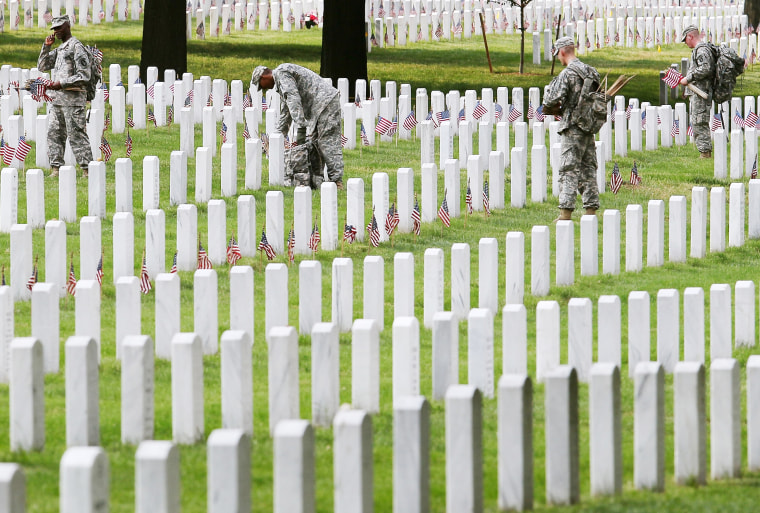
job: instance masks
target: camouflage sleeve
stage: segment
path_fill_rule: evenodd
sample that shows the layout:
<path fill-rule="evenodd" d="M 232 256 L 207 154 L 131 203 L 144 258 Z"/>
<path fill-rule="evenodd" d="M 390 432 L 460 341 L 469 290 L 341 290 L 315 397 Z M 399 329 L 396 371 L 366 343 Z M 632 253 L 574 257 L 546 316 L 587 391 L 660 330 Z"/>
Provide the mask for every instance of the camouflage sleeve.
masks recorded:
<path fill-rule="evenodd" d="M 545 95 L 543 103 L 543 110 L 545 114 L 552 114 L 550 115 L 560 114 L 562 110 L 562 100 L 567 97 L 568 91 L 567 73 L 564 71 L 550 83 L 547 94 Z"/>
<path fill-rule="evenodd" d="M 38 59 L 37 67 L 39 71 L 44 72 L 49 71 L 53 69 L 56 61 L 57 50 L 51 50 L 51 46 L 43 45 Z"/>
<path fill-rule="evenodd" d="M 690 69 L 686 76 L 687 81 L 690 82 L 701 81 L 713 76 L 715 72 L 715 66 L 712 52 L 706 44 L 696 49 L 694 57 L 694 66 Z"/>
<path fill-rule="evenodd" d="M 297 126 L 307 126 L 307 122 L 304 115 L 300 96 L 295 79 L 289 73 L 278 73 L 276 78 L 281 97 L 285 102 L 289 116 Z"/>
<path fill-rule="evenodd" d="M 61 81 L 62 88 L 66 88 L 74 85 L 78 83 L 84 83 L 89 82 L 91 76 L 90 65 L 90 56 L 88 51 L 81 44 L 77 44 L 74 49 L 74 64 L 75 72 Z"/>
<path fill-rule="evenodd" d="M 280 115 L 277 123 L 276 130 L 283 134 L 287 134 L 290 128 L 292 121 L 291 115 L 287 103 L 280 103 Z"/>

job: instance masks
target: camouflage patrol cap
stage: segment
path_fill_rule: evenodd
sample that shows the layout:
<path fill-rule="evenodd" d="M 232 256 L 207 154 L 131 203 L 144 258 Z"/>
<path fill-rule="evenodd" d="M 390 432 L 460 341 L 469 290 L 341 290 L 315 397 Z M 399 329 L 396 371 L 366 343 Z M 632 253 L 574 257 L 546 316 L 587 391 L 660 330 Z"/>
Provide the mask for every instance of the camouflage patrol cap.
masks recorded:
<path fill-rule="evenodd" d="M 255 68 L 252 74 L 251 81 L 251 86 L 255 86 L 259 91 L 261 90 L 260 83 L 260 79 L 268 69 L 266 66 L 260 65 Z"/>
<path fill-rule="evenodd" d="M 552 49 L 552 55 L 556 55 L 560 49 L 566 47 L 571 46 L 569 47 L 574 47 L 574 43 L 572 38 L 565 36 L 558 39 L 555 43 Z"/>
<path fill-rule="evenodd" d="M 687 35 L 691 32 L 695 31 L 699 31 L 698 27 L 692 24 L 693 25 L 689 25 L 683 29 L 681 40 L 681 42 L 685 42 Z"/>
<path fill-rule="evenodd" d="M 60 16 L 53 18 L 52 23 L 51 30 L 55 30 L 55 29 L 60 27 L 67 23 L 70 23 L 70 20 L 67 14 L 62 16 Z"/>

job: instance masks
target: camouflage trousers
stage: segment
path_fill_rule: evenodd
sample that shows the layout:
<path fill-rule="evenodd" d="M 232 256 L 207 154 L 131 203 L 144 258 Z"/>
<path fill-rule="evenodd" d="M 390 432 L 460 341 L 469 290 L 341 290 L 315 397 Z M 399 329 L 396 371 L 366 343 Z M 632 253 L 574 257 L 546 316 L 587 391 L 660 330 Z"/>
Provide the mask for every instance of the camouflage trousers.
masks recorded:
<path fill-rule="evenodd" d="M 64 165 L 64 156 L 67 137 L 69 141 L 77 162 L 82 169 L 87 169 L 93 159 L 89 139 L 86 132 L 86 106 L 69 106 L 51 105 L 49 113 L 48 142 L 48 155 L 51 167 L 59 167 Z"/>
<path fill-rule="evenodd" d="M 313 189 L 319 189 L 324 180 L 322 161 L 313 141 L 309 140 L 304 144 L 298 145 L 292 147 L 286 151 L 284 181 L 285 186 L 307 186 Z"/>
<path fill-rule="evenodd" d="M 710 129 L 711 111 L 712 109 L 710 101 L 704 100 L 693 94 L 690 98 L 690 121 L 693 129 L 696 146 L 701 153 L 712 151 L 712 145 Z"/>
<path fill-rule="evenodd" d="M 598 186 L 596 180 L 597 162 L 594 135 L 586 133 L 572 126 L 562 133 L 559 178 L 559 208 L 575 210 L 576 197 L 579 192 L 582 196 L 584 208 L 599 208 Z"/>
<path fill-rule="evenodd" d="M 327 172 L 328 180 L 334 182 L 342 179 L 344 168 L 342 154 L 341 131 L 341 113 L 340 100 L 338 95 L 337 95 L 322 112 L 318 118 L 314 129 L 311 135 L 320 156 L 323 164 L 327 166 Z"/>

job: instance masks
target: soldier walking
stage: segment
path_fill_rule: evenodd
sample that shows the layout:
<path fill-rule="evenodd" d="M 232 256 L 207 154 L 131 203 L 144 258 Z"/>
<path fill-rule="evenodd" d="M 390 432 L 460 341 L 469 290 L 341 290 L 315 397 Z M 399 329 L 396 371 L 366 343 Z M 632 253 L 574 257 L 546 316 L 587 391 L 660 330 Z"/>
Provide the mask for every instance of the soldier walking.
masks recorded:
<path fill-rule="evenodd" d="M 86 84 L 91 78 L 91 58 L 89 52 L 79 40 L 72 36 L 68 15 L 54 18 L 52 22 L 53 34 L 46 37 L 38 59 L 38 70 L 43 71 L 53 70 L 52 77 L 54 81 L 47 89 L 55 91 L 49 113 L 50 117 L 48 132 L 48 155 L 52 170 L 50 177 L 58 176 L 59 168 L 64 164 L 65 143 L 68 138 L 77 161 L 83 172 L 85 178 L 88 173 L 88 166 L 92 158 L 89 138 L 86 133 Z M 56 50 L 50 50 L 55 38 L 61 39 L 62 43 Z"/>
<path fill-rule="evenodd" d="M 690 97 L 690 121 L 693 129 L 696 146 L 700 153 L 700 158 L 712 158 L 712 144 L 709 125 L 712 111 L 712 102 L 713 82 L 716 71 L 714 54 L 708 44 L 702 41 L 703 37 L 696 25 L 689 25 L 683 30 L 681 41 L 693 50 L 689 63 L 689 70 L 685 77 L 680 81 L 681 85 L 693 84 L 709 95 L 707 99 L 702 98 L 689 89 L 686 89 L 685 95 Z"/>
<path fill-rule="evenodd" d="M 285 63 L 272 70 L 264 66 L 257 66 L 252 73 L 251 84 L 261 90 L 273 89 L 282 97 L 281 112 L 276 129 L 286 135 L 292 123 L 296 124 L 296 141 L 300 146 L 306 142 L 307 129 L 322 160 L 327 167 L 328 180 L 336 183 L 338 190 L 343 188 L 343 169 L 342 146 L 340 136 L 341 113 L 339 92 L 316 73 L 304 67 L 289 63 Z"/>
<path fill-rule="evenodd" d="M 576 196 L 580 191 L 586 215 L 594 215 L 599 207 L 598 187 L 596 180 L 597 162 L 594 135 L 580 129 L 574 116 L 574 109 L 578 104 L 585 77 L 591 76 L 598 85 L 601 81 L 598 72 L 592 67 L 582 62 L 576 57 L 573 39 L 564 36 L 556 41 L 553 52 L 565 69 L 552 81 L 543 103 L 543 113 L 562 116 L 559 128 L 561 136 L 561 151 L 559 175 L 559 184 L 560 188 L 559 203 L 560 214 L 557 220 L 570 220 L 576 204 Z"/>

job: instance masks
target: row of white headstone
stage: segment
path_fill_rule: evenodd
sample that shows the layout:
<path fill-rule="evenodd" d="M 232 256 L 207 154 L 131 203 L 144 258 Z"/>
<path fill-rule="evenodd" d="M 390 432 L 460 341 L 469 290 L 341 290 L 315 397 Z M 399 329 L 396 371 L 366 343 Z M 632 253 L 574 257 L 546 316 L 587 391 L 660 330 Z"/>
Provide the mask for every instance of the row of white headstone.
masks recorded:
<path fill-rule="evenodd" d="M 202 353 L 198 336 L 190 333 L 176 336 L 172 343 L 172 420 L 174 442 L 151 440 L 153 419 L 153 366 L 150 337 L 137 336 L 127 339 L 122 380 L 122 410 L 122 443 L 137 444 L 135 496 L 137 512 L 179 512 L 179 445 L 202 442 L 204 430 Z M 99 446 L 98 375 L 93 340 L 74 336 L 67 341 L 67 374 L 78 378 L 66 380 L 67 449 L 61 461 L 61 512 L 72 513 L 109 503 L 108 455 Z M 274 512 L 314 511 L 315 462 L 314 432 L 308 421 L 299 419 L 297 389 L 297 338 L 293 328 L 277 328 L 270 333 L 270 374 L 281 369 L 270 404 L 270 431 L 274 439 Z M 252 424 L 249 429 L 238 425 L 242 418 L 252 418 L 250 349 L 244 332 L 226 332 L 223 337 L 222 380 L 234 373 L 237 386 L 223 388 L 222 408 L 225 428 L 213 431 L 208 440 L 208 511 L 249 510 Z M 498 501 L 500 508 L 531 509 L 534 501 L 533 408 L 532 380 L 527 374 L 505 373 L 498 381 Z M 483 395 L 476 385 L 450 385 L 445 393 L 446 503 L 448 512 L 483 510 Z M 572 365 L 558 366 L 545 377 L 544 406 L 546 503 L 572 504 L 580 501 L 578 376 Z M 589 384 L 590 478 L 592 495 L 612 495 L 622 493 L 624 467 L 620 370 L 615 364 L 599 363 L 591 367 Z M 411 511 L 428 511 L 430 496 L 430 405 L 424 397 L 412 392 L 393 397 L 393 504 Z M 336 404 L 325 425 L 333 427 L 335 512 L 371 512 L 373 501 L 372 421 L 366 409 L 338 409 Z M 656 362 L 638 363 L 634 374 L 633 485 L 638 489 L 661 491 L 665 488 L 665 383 L 663 366 Z M 674 368 L 674 412 L 675 479 L 679 484 L 707 482 L 707 418 L 705 366 L 699 362 L 679 362 Z M 713 359 L 710 368 L 710 472 L 712 479 L 738 478 L 742 468 L 741 370 L 736 359 Z M 13 380 L 11 387 L 11 450 L 42 450 L 44 443 L 44 406 L 41 345 L 37 339 L 21 338 L 12 342 Z M 756 430 L 760 409 L 760 357 L 754 355 L 746 365 L 748 470 L 760 469 L 760 438 Z M 25 480 L 20 465 L 0 464 L 0 506 L 9 513 L 25 512 Z M 314 360 L 331 361 L 337 374 L 338 337 L 334 325 L 319 325 L 312 338 Z M 323 392 L 337 392 L 338 383 L 320 375 Z M 394 392 L 397 381 L 394 352 Z M 314 380 L 322 369 L 313 369 Z"/>
<path fill-rule="evenodd" d="M 72 0 L 11 0 L 8 4 L 8 15 L 7 22 L 10 30 L 15 31 L 21 28 L 33 28 L 35 12 L 36 10 L 38 28 L 48 28 L 53 18 L 66 14 L 69 16 L 71 25 L 85 27 L 90 24 L 111 23 L 116 21 L 139 20 L 142 13 L 142 0 L 83 0 L 76 2 Z M 0 11 L 3 10 L 4 1 L 0 6 Z"/>

